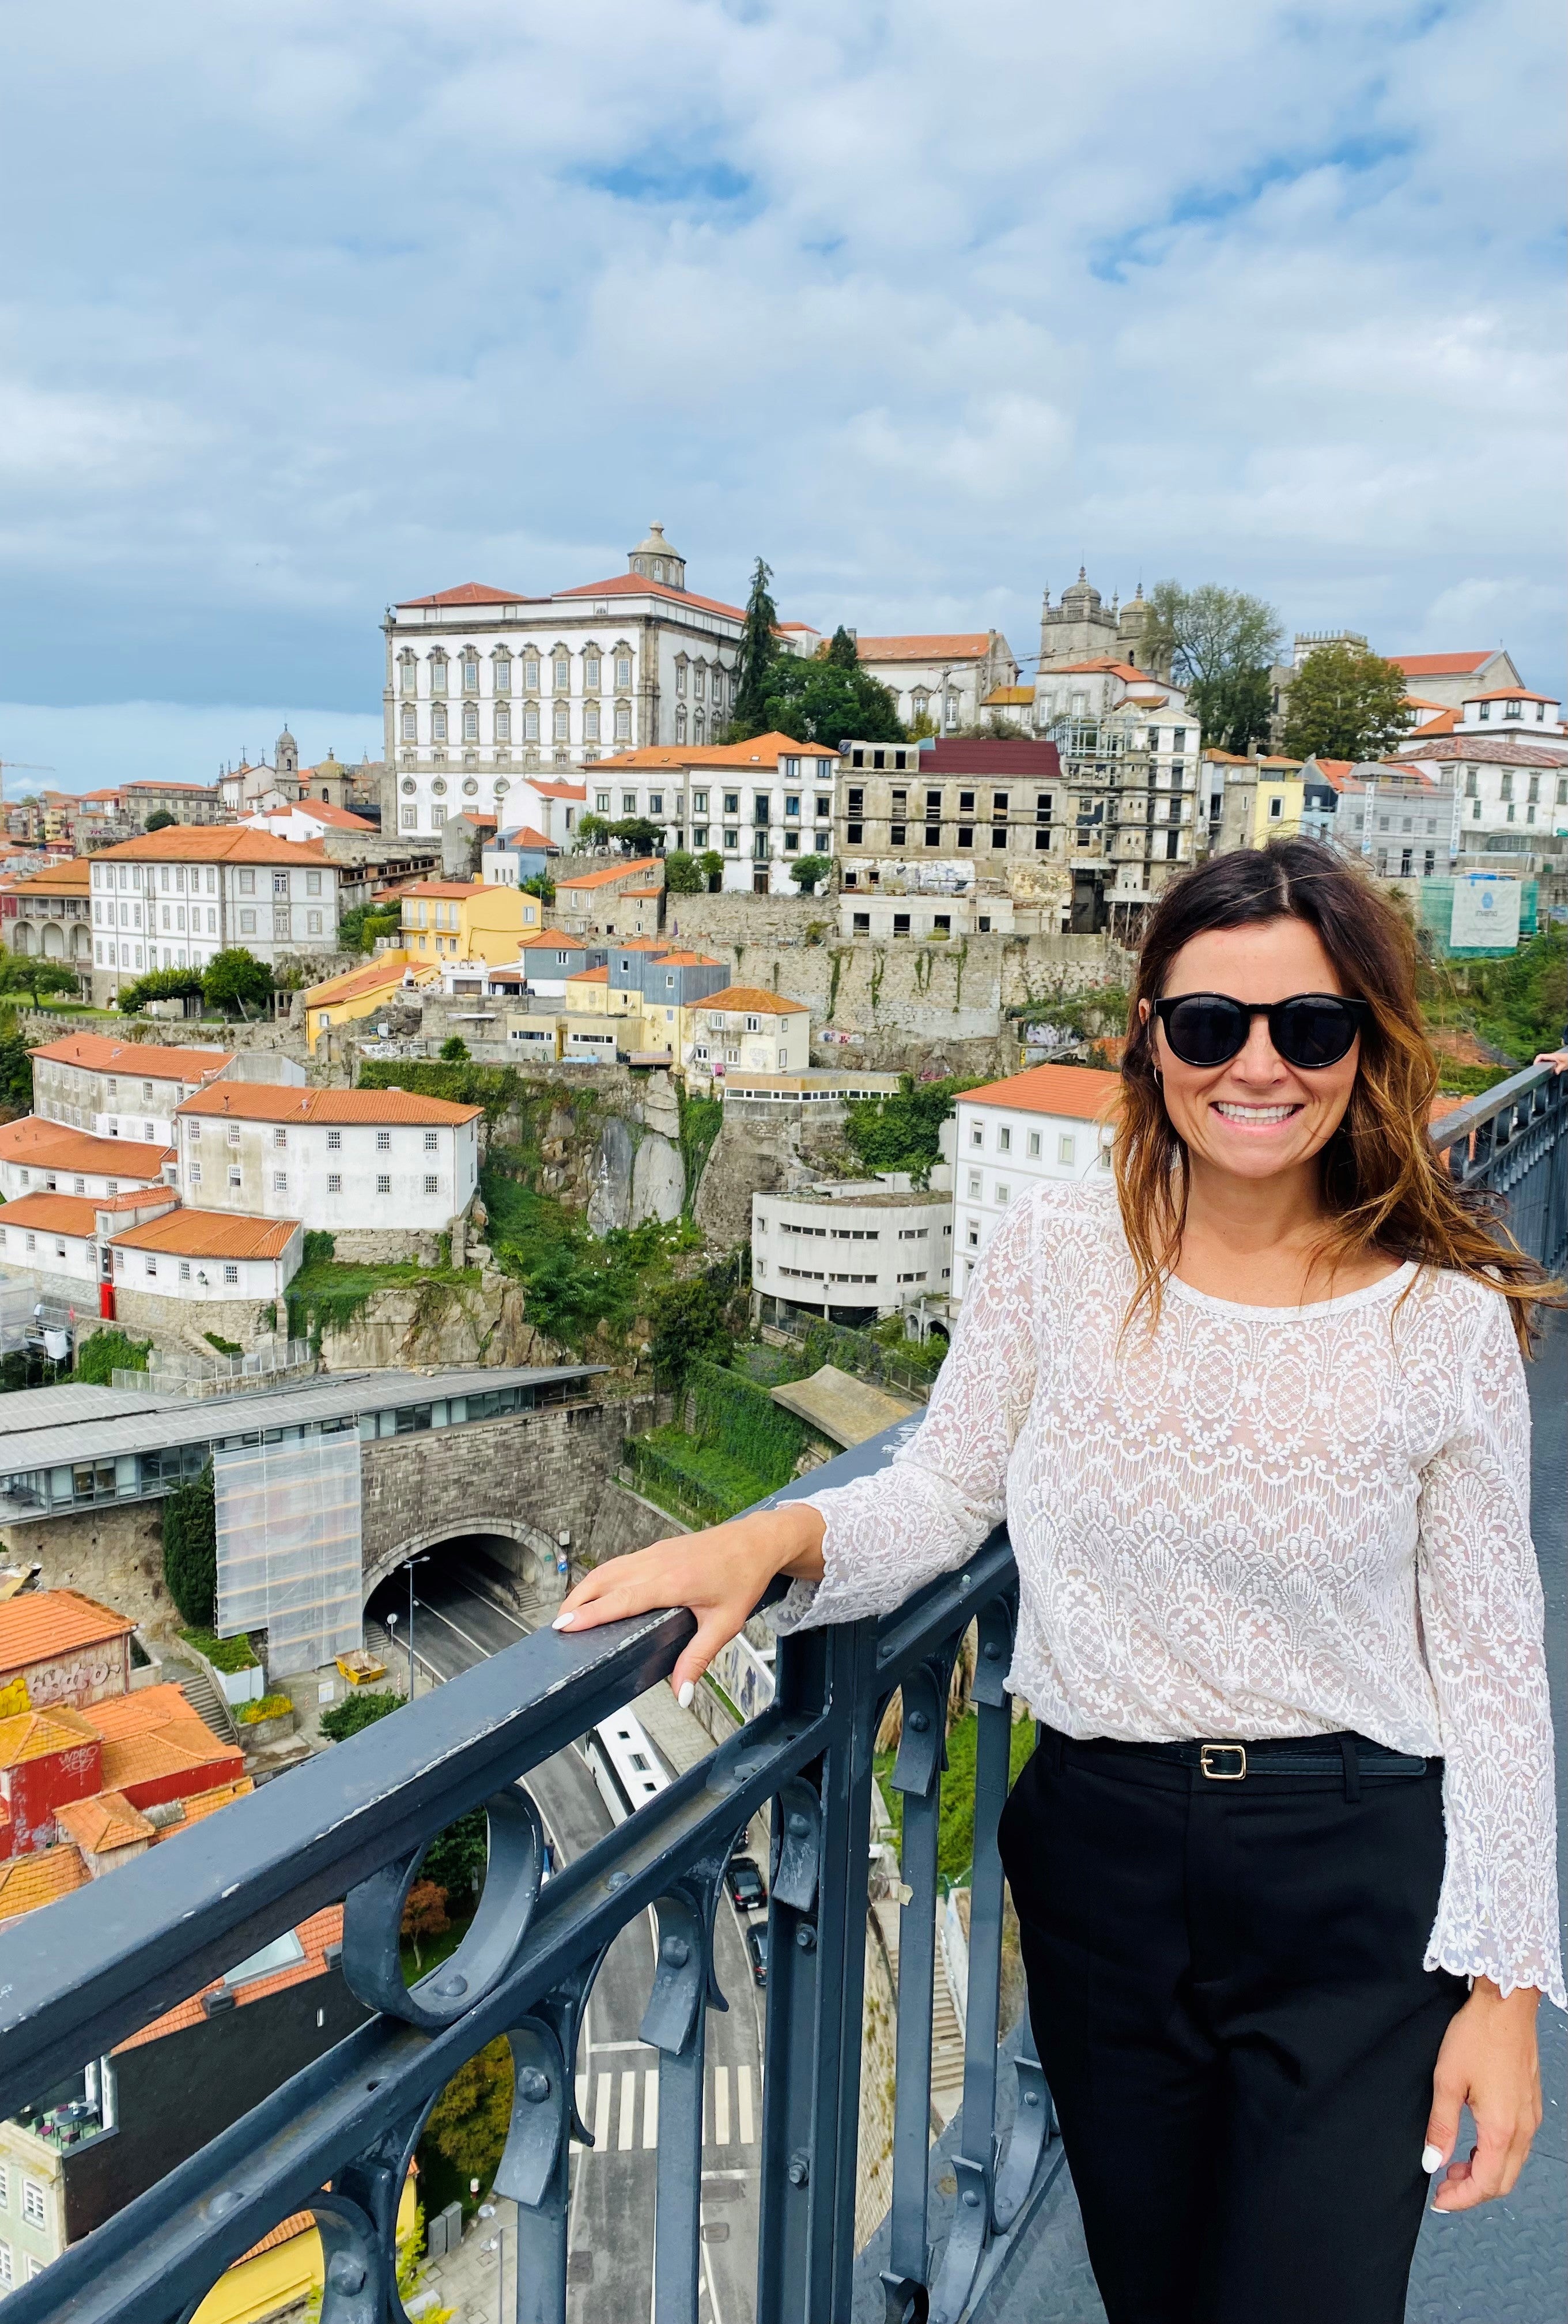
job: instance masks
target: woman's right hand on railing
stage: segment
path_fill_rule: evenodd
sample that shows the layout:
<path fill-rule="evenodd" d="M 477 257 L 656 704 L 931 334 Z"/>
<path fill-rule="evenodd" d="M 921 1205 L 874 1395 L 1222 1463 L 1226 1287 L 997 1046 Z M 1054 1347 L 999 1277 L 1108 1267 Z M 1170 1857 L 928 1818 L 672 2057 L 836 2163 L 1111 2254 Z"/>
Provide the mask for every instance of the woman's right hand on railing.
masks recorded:
<path fill-rule="evenodd" d="M 670 1684 L 682 1708 L 689 1707 L 696 1682 L 719 1649 L 739 1632 L 772 1581 L 779 1575 L 812 1582 L 822 1578 L 825 1518 L 806 1502 L 790 1502 L 694 1534 L 675 1537 L 605 1562 L 572 1588 L 552 1626 L 558 1630 L 580 1630 L 653 1610 L 679 1606 L 691 1610 L 698 1626 L 670 1674 Z"/>

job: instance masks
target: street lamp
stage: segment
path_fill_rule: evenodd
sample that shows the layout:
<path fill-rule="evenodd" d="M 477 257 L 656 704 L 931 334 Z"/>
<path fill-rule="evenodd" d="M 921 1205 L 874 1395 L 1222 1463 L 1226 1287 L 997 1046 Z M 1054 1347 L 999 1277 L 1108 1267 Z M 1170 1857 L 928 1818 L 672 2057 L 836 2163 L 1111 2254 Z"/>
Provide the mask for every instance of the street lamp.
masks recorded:
<path fill-rule="evenodd" d="M 429 1561 L 427 1554 L 409 1558 L 406 1563 L 409 1584 L 409 1620 L 408 1645 L 410 1676 L 410 1699 L 411 1703 L 415 1692 L 414 1613 L 415 1606 L 414 1583 L 414 1569 L 420 1563 Z"/>

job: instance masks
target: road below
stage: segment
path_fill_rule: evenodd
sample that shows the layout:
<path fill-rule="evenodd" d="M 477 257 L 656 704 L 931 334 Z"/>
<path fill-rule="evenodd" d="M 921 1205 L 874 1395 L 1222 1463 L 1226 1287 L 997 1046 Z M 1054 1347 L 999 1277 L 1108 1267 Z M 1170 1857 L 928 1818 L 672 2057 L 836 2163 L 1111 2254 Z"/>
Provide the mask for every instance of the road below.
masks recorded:
<path fill-rule="evenodd" d="M 650 1914 L 628 1927 L 612 1948 L 593 1990 L 576 2062 L 577 2106 L 595 2146 L 572 2148 L 568 2307 L 570 2324 L 632 2324 L 650 2313 L 658 2135 L 658 2052 L 637 2039 L 654 1969 L 654 1931 Z M 728 2011 L 709 2010 L 706 2031 L 700 2313 L 705 2324 L 752 2324 L 756 2268 L 761 2117 L 761 1997 L 752 1978 L 742 1920 L 726 1899 L 719 1907 L 715 1960 Z M 548 1609 L 522 1596 L 512 1600 L 502 1577 L 452 1543 L 419 1567 L 414 1615 L 415 1655 L 422 1674 L 445 1682 L 531 1630 Z M 581 1853 L 612 1828 L 609 1815 L 581 1756 L 569 1748 L 536 1767 L 528 1782 L 562 1861 Z M 396 1612 L 399 1646 L 407 1649 L 407 1582 L 398 1574 L 372 1602 L 373 1618 Z M 660 1704 L 659 1730 L 679 1736 L 689 1764 L 710 1746 L 700 1727 Z"/>

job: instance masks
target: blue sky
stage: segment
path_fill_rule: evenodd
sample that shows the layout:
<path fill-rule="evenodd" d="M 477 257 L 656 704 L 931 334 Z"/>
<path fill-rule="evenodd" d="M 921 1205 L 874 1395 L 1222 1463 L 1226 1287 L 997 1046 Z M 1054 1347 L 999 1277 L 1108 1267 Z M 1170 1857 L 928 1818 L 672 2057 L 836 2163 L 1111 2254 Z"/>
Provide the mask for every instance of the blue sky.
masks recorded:
<path fill-rule="evenodd" d="M 616 571 L 650 519 L 662 520 L 698 591 L 734 598 L 761 552 L 786 616 L 871 631 L 1001 627 L 1021 655 L 1036 646 L 1039 599 L 1086 564 L 1106 594 L 1170 575 L 1261 591 L 1293 628 L 1360 627 L 1386 651 L 1508 645 L 1533 684 L 1562 687 L 1562 25 L 1537 0 L 1386 6 L 1374 0 L 1129 0 L 1111 14 L 1000 0 L 974 16 L 927 0 L 575 0 L 572 8 L 383 0 L 232 0 L 223 8 L 83 0 L 69 22 L 27 11 L 9 21 L 4 152 L 13 227 L 0 311 L 0 757 L 51 763 L 72 787 L 154 770 L 205 775 L 290 717 L 308 755 L 377 747 L 383 605 L 470 577 L 538 591 Z"/>

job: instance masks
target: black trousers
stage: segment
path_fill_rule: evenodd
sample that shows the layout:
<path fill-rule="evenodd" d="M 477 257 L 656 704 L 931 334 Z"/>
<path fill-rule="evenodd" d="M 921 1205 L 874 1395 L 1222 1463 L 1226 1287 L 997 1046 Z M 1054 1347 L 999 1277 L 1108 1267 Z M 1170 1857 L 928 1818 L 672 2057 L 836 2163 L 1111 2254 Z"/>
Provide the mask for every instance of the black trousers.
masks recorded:
<path fill-rule="evenodd" d="M 1111 2324 L 1403 2324 L 1409 2268 L 1428 2183 L 1420 2165 L 1436 2053 L 1466 1982 L 1421 1967 L 1444 1864 L 1440 1767 L 1415 1775 L 1251 1775 L 1235 1783 L 1107 1745 L 1077 1745 L 1047 1730 L 1005 1805 L 1001 1851 L 1020 1922 L 1031 2022 L 1060 2123 L 1093 2265 Z"/>

